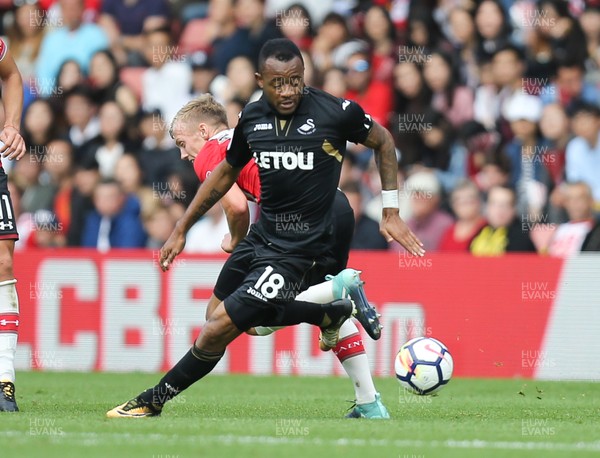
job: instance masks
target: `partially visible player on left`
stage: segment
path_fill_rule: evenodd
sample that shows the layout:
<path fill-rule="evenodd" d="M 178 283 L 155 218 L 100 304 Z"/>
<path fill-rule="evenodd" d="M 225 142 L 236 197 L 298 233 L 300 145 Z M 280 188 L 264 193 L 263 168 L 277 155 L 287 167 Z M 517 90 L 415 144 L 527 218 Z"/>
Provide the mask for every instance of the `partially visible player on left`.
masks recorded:
<path fill-rule="evenodd" d="M 14 244 L 18 238 L 15 217 L 7 184 L 7 176 L 0 162 L 0 411 L 14 412 L 18 411 L 15 395 L 15 381 L 14 360 L 16 351 L 19 321 L 19 306 L 17 293 L 15 285 L 17 281 L 13 271 L 13 262 Z M 21 75 L 4 41 L 0 38 L 0 79 L 2 83 L 2 97 L 5 113 L 5 121 L 0 136 L 0 154 L 2 158 L 18 160 L 25 154 L 26 149 L 24 141 L 20 134 L 20 123 L 23 104 L 23 87 Z"/>

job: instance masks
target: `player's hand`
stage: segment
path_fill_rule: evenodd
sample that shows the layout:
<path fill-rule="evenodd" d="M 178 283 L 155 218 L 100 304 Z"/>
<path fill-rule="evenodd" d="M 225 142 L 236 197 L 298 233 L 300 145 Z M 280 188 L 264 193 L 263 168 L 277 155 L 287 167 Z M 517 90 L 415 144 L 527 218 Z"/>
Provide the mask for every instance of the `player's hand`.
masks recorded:
<path fill-rule="evenodd" d="M 385 237 L 388 243 L 394 240 L 401 244 L 408 252 L 416 256 L 422 257 L 425 253 L 422 242 L 417 237 L 408 227 L 404 221 L 400 217 L 397 209 L 389 208 L 384 208 L 380 229 L 381 234 Z"/>
<path fill-rule="evenodd" d="M 177 255 L 182 251 L 185 246 L 186 240 L 184 234 L 177 230 L 177 227 L 172 233 L 161 249 L 159 259 L 160 266 L 163 272 L 168 270 L 171 264 Z"/>
<path fill-rule="evenodd" d="M 25 142 L 16 128 L 12 126 L 6 126 L 0 134 L 0 141 L 4 144 L 0 146 L 0 155 L 4 158 L 12 160 L 18 160 L 25 154 L 26 150 Z"/>
<path fill-rule="evenodd" d="M 223 238 L 221 245 L 222 250 L 226 252 L 227 253 L 232 253 L 236 245 L 232 240 L 231 235 L 230 233 L 227 233 Z"/>

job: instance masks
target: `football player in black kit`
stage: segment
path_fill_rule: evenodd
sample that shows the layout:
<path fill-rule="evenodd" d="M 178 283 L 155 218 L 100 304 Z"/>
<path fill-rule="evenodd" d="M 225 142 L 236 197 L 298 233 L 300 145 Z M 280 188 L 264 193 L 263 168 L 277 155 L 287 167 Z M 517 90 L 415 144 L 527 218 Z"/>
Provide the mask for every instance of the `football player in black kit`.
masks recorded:
<path fill-rule="evenodd" d="M 327 254 L 333 242 L 332 210 L 347 141 L 363 144 L 374 150 L 382 182 L 383 209 L 381 231 L 389 241 L 396 240 L 413 255 L 422 256 L 424 252 L 421 243 L 401 219 L 398 212 L 397 165 L 393 139 L 389 132 L 371 119 L 356 102 L 336 98 L 324 92 L 304 85 L 304 64 L 299 50 L 289 39 L 275 39 L 267 42 L 260 51 L 257 80 L 264 93 L 261 99 L 246 106 L 241 114 L 225 159 L 207 178 L 160 252 L 161 267 L 166 270 L 185 245 L 185 236 L 190 227 L 229 190 L 243 167 L 253 158 L 259 167 L 261 186 L 261 211 L 259 221 L 251 226 L 249 234 L 235 249 L 224 267 L 231 265 L 242 271 L 244 279 L 236 290 L 222 301 L 210 316 L 190 351 L 153 387 L 106 413 L 110 417 L 145 417 L 159 415 L 165 403 L 213 370 L 224 353 L 226 346 L 246 330 L 258 326 L 277 326 L 309 323 L 320 327 L 325 340 L 334 340 L 343 322 L 354 314 L 372 338 L 380 332 L 372 310 L 367 303 L 357 304 L 345 299 L 323 304 L 294 300 L 298 293 L 309 286 L 310 279 L 327 271 L 331 261 Z"/>

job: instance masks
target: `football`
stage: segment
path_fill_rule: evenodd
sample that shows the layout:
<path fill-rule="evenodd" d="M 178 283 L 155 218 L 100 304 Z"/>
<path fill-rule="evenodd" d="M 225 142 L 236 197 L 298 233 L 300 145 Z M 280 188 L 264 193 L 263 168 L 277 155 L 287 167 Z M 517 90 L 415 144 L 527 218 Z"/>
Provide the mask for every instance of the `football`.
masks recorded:
<path fill-rule="evenodd" d="M 419 395 L 429 395 L 438 391 L 448 383 L 452 375 L 453 369 L 453 359 L 446 346 L 436 339 L 427 337 L 418 337 L 409 341 L 402 346 L 395 359 L 395 372 L 400 385 L 407 390 Z"/>

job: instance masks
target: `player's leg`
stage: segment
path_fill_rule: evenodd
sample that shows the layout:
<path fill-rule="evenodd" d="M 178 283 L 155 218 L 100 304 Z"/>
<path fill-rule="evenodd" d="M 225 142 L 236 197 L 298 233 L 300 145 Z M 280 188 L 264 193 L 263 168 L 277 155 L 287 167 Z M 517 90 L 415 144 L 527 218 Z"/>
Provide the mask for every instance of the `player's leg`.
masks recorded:
<path fill-rule="evenodd" d="M 212 371 L 223 356 L 226 346 L 242 333 L 232 322 L 221 302 L 210 315 L 199 337 L 191 348 L 161 379 L 154 387 L 148 389 L 129 401 L 110 410 L 106 415 L 110 418 L 140 418 L 160 415 L 164 404 Z"/>
<path fill-rule="evenodd" d="M 0 167 L 0 411 L 18 411 L 15 395 L 15 379 L 14 362 L 17 344 L 19 321 L 19 304 L 16 287 L 16 281 L 13 270 L 14 243 L 18 236 L 9 192 L 7 186 L 7 178 L 5 172 Z"/>
<path fill-rule="evenodd" d="M 389 414 L 382 402 L 374 384 L 363 342 L 358 329 L 352 320 L 348 320 L 340 330 L 339 340 L 333 350 L 348 375 L 352 381 L 355 394 L 356 405 L 346 417 L 350 418 L 360 418 L 385 419 L 389 418 Z M 337 275 L 331 278 L 334 295 L 341 295 L 348 290 L 355 301 L 364 301 L 368 303 L 362 287 L 362 282 L 357 272 L 350 269 L 346 269 L 354 227 L 354 215 L 346 197 L 342 192 L 337 191 L 334 205 L 334 221 L 336 238 L 332 254 L 335 258 L 337 264 L 334 271 L 342 271 Z M 377 323 L 379 332 L 381 329 L 379 323 Z"/>
<path fill-rule="evenodd" d="M 286 259 L 278 263 L 274 260 L 270 263 L 255 266 L 248 276 L 245 282 L 211 314 L 200 335 L 190 350 L 156 385 L 127 402 L 109 411 L 106 416 L 113 418 L 118 417 L 138 418 L 159 415 L 165 403 L 211 372 L 223 355 L 227 345 L 245 330 L 262 323 L 268 324 L 274 321 L 289 325 L 305 322 L 326 328 L 335 326 L 339 327 L 351 315 L 353 308 L 350 301 L 335 301 L 330 304 L 317 304 L 295 301 L 283 303 L 268 299 L 278 299 L 280 289 L 285 285 L 298 285 L 311 264 L 312 260 L 294 260 Z M 266 282 L 260 293 L 253 289 Z M 265 272 L 280 276 L 265 278 Z M 281 276 L 282 282 L 276 281 Z"/>
<path fill-rule="evenodd" d="M 380 396 L 375 387 L 371 374 L 368 360 L 360 333 L 354 321 L 349 319 L 339 328 L 339 342 L 333 346 L 333 351 L 353 383 L 356 404 L 348 418 L 358 418 L 357 413 L 361 417 L 374 419 L 389 418 L 387 410 L 381 401 Z M 346 269 L 332 279 L 310 288 L 297 296 L 297 300 L 326 303 L 346 296 L 347 288 L 342 280 L 348 276 L 342 274 L 353 269 Z M 254 329 L 257 335 L 268 335 L 281 328 L 275 327 L 258 326 Z"/>

